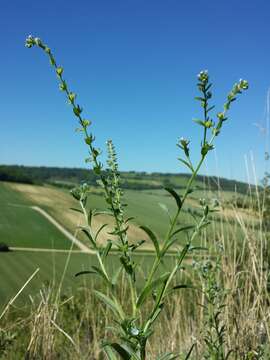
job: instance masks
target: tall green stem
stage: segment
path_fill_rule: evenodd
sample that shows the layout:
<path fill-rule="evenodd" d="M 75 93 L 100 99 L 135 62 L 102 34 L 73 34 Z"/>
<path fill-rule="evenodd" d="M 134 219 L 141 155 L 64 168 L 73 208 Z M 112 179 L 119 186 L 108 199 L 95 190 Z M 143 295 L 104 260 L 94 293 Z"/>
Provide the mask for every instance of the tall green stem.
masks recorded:
<path fill-rule="evenodd" d="M 166 246 L 171 236 L 176 224 L 178 218 L 183 206 L 186 199 L 190 191 L 192 185 L 195 179 L 197 174 L 200 169 L 205 158 L 205 156 L 202 156 L 201 159 L 192 175 L 188 182 L 186 189 L 181 202 L 181 207 L 178 208 L 169 228 L 164 241 L 163 244 L 161 251 L 162 256 L 158 257 L 156 257 L 145 285 L 144 289 L 150 284 L 157 270 L 164 255 L 163 253 Z"/>

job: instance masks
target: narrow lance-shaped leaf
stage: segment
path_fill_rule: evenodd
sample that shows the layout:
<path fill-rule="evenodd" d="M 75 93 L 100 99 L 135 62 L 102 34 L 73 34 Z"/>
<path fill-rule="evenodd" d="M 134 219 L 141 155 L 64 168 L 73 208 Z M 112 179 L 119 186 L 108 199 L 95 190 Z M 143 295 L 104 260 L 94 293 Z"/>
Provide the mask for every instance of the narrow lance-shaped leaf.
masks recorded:
<path fill-rule="evenodd" d="M 208 249 L 208 248 L 200 246 L 191 246 L 189 249 L 190 253 L 192 251 L 201 251 L 199 250 L 203 251 L 207 251 Z"/>
<path fill-rule="evenodd" d="M 111 345 L 107 344 L 103 346 L 104 352 L 105 352 L 108 359 L 109 360 L 118 360 L 114 352 L 110 346 Z"/>
<path fill-rule="evenodd" d="M 172 220 L 171 219 L 171 218 L 168 207 L 163 203 L 158 203 L 158 204 L 161 208 L 166 214 L 168 217 L 170 221 L 170 224 Z"/>
<path fill-rule="evenodd" d="M 146 233 L 152 241 L 155 248 L 158 259 L 160 256 L 160 252 L 158 240 L 156 236 L 151 229 L 144 225 L 143 225 L 139 227 L 141 228 L 141 229 L 146 232 Z"/>
<path fill-rule="evenodd" d="M 192 164 L 190 164 L 185 160 L 181 158 L 179 158 L 177 159 L 181 162 L 193 172 L 194 172 L 194 170 L 192 166 L 190 165 Z"/>
<path fill-rule="evenodd" d="M 148 330 L 158 317 L 163 308 L 164 304 L 165 303 L 161 303 L 161 304 L 155 306 L 154 309 L 151 314 L 144 328 L 144 332 L 148 331 Z M 165 284 L 164 283 L 163 289 L 165 288 Z"/>
<path fill-rule="evenodd" d="M 81 230 L 87 237 L 90 241 L 94 249 L 98 249 L 97 248 L 96 244 L 89 231 L 85 228 L 80 227 L 82 228 L 80 228 Z"/>
<path fill-rule="evenodd" d="M 94 290 L 95 295 L 107 306 L 113 311 L 116 316 L 121 318 L 121 320 L 123 320 L 125 316 L 124 317 L 124 313 L 121 307 L 116 300 L 117 299 L 112 299 L 107 296 L 104 294 L 96 290 Z"/>
<path fill-rule="evenodd" d="M 153 281 L 145 288 L 143 290 L 138 299 L 136 305 L 138 309 L 145 301 L 147 297 L 151 292 L 154 289 L 159 285 L 164 282 L 169 278 L 170 274 L 171 273 L 167 272 L 166 273 L 162 275 L 157 279 Z"/>
<path fill-rule="evenodd" d="M 187 231 L 195 228 L 195 226 L 193 225 L 188 225 L 190 226 L 183 227 L 176 230 L 170 237 L 170 241 L 168 241 L 168 242 L 164 248 L 163 253 L 164 255 L 178 240 L 179 242 L 179 238 L 175 238 L 174 236 L 179 233 L 183 231 Z"/>
<path fill-rule="evenodd" d="M 178 209 L 181 209 L 182 205 L 182 202 L 180 197 L 176 192 L 175 190 L 171 188 L 165 187 L 164 189 L 171 194 L 174 198 L 176 202 Z"/>
<path fill-rule="evenodd" d="M 123 348 L 120 344 L 116 343 L 109 343 L 105 345 L 107 346 L 105 347 L 110 347 L 120 356 L 122 360 L 130 360 L 131 358 L 131 356 L 127 350 Z"/>
<path fill-rule="evenodd" d="M 96 271 L 88 270 L 84 271 L 81 271 L 75 274 L 75 278 L 76 277 L 83 275 L 90 274 L 98 275 Z"/>
<path fill-rule="evenodd" d="M 110 211 L 101 211 L 97 210 L 99 211 L 95 211 L 94 216 L 103 215 L 113 216 L 113 213 Z"/>
<path fill-rule="evenodd" d="M 109 240 L 108 239 L 106 247 L 102 250 L 102 260 L 104 261 L 106 258 L 112 247 L 112 242 L 113 241 Z"/>
<path fill-rule="evenodd" d="M 112 277 L 112 281 L 111 279 L 113 285 L 116 285 L 118 278 L 123 268 L 121 265 L 115 272 Z"/>
<path fill-rule="evenodd" d="M 185 360 L 188 360 L 190 357 L 193 350 L 195 346 L 195 344 L 193 344 L 190 349 L 188 353 L 185 358 Z"/>
<path fill-rule="evenodd" d="M 173 292 L 177 290 L 184 289 L 195 289 L 195 287 L 194 287 L 190 284 L 179 284 L 181 285 L 177 285 L 167 291 L 165 296 L 167 296 L 171 294 Z"/>
<path fill-rule="evenodd" d="M 110 281 L 107 276 L 102 269 L 97 267 L 98 266 L 92 266 L 92 269 L 104 279 L 106 283 L 109 283 L 107 284 L 111 285 Z"/>
<path fill-rule="evenodd" d="M 130 217 L 126 219 L 125 222 L 126 224 L 130 221 L 134 220 L 136 218 L 132 217 Z"/>
<path fill-rule="evenodd" d="M 174 236 L 180 232 L 191 230 L 195 228 L 195 226 L 193 225 L 188 225 L 177 229 L 171 234 L 170 238 L 174 237 Z"/>
<path fill-rule="evenodd" d="M 81 213 L 82 215 L 83 213 L 84 212 L 80 209 L 75 208 L 71 207 L 70 210 Z"/>
<path fill-rule="evenodd" d="M 105 224 L 101 225 L 99 229 L 97 231 L 95 235 L 94 241 L 96 242 L 98 237 L 100 233 L 108 224 Z"/>

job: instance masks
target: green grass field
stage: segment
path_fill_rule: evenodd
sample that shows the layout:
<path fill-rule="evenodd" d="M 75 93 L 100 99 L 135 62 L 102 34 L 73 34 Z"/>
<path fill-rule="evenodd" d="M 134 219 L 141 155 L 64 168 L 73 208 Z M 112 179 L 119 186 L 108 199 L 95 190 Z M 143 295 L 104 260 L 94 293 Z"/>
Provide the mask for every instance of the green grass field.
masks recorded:
<path fill-rule="evenodd" d="M 54 252 L 15 251 L 7 253 L 0 253 L 0 272 L 1 276 L 0 299 L 0 314 L 1 312 L 1 307 L 11 299 L 15 295 L 37 268 L 41 269 L 24 290 L 16 301 L 16 305 L 30 304 L 29 295 L 34 296 L 40 289 L 44 283 L 47 284 L 54 282 L 59 285 L 66 266 L 66 269 L 63 284 L 64 293 L 68 289 L 74 290 L 83 284 L 90 284 L 93 278 L 87 275 L 75 277 L 75 274 L 81 271 L 89 269 L 91 265 L 97 265 L 97 263 L 95 255 L 78 253 L 64 253 Z M 154 257 L 151 254 L 135 256 L 135 260 L 142 269 L 141 277 L 146 269 L 151 266 Z M 119 266 L 116 253 L 108 258 L 108 268 L 112 269 Z M 161 269 L 173 265 L 175 261 L 174 257 L 168 256 L 165 264 L 161 266 Z"/>
<path fill-rule="evenodd" d="M 44 209 L 69 230 L 74 231 L 78 213 L 69 212 L 68 208 L 76 204 L 67 190 L 43 186 L 27 185 L 19 189 L 8 183 L 0 183 L 0 242 L 6 243 L 10 246 L 55 249 L 69 249 L 71 245 L 70 241 L 44 217 L 29 207 L 33 205 L 37 205 Z M 6 303 L 22 286 L 36 268 L 40 268 L 40 272 L 24 291 L 18 301 L 22 303 L 29 300 L 29 295 L 35 294 L 40 288 L 42 283 L 54 280 L 57 284 L 61 278 L 67 258 L 67 253 L 32 251 L 34 252 L 14 251 L 8 253 L 0 253 L 0 272 L 1 276 L 0 297 L 0 305 Z M 127 216 L 135 216 L 135 225 L 143 224 L 152 228 L 161 240 L 166 233 L 169 222 L 168 213 L 158 204 L 163 203 L 173 215 L 176 208 L 174 199 L 169 196 L 164 190 L 147 190 L 141 191 L 125 190 L 125 200 L 128 205 L 127 210 Z M 96 262 L 94 255 L 73 253 L 69 262 L 63 284 L 63 288 L 72 287 L 76 288 L 82 280 L 74 277 L 75 273 L 87 269 Z M 221 230 L 226 233 L 232 232 L 241 242 L 239 226 L 221 222 L 215 222 L 207 231 L 208 240 Z M 194 198 L 185 208 L 178 221 L 178 226 L 184 226 L 193 222 L 192 216 L 186 211 L 188 207 L 193 208 L 198 202 L 196 192 Z M 89 198 L 89 207 L 105 210 L 106 206 L 103 197 L 94 192 Z M 143 269 L 151 264 L 152 256 L 138 256 L 137 261 L 142 264 Z M 183 233 L 179 239 L 179 245 L 184 244 L 187 236 Z M 110 266 L 116 266 L 115 255 L 110 258 Z M 202 238 L 198 237 L 196 242 L 201 244 Z"/>
<path fill-rule="evenodd" d="M 8 184 L 4 183 L 0 183 L 0 242 L 6 243 L 10 246 L 27 247 L 65 249 L 69 249 L 71 245 L 70 241 L 45 218 L 30 207 L 30 206 L 34 204 L 20 193 L 12 190 Z"/>

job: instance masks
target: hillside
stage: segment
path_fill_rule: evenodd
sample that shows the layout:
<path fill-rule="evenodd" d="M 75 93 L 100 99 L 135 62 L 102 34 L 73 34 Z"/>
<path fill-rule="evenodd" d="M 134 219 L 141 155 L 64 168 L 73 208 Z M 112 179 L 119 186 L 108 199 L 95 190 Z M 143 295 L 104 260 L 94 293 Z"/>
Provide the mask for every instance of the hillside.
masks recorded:
<path fill-rule="evenodd" d="M 36 167 L 13 165 L 0 165 L 0 181 L 4 181 L 17 182 L 31 184 L 51 184 L 57 186 L 70 188 L 79 183 L 86 182 L 91 185 L 95 186 L 97 179 L 92 170 L 80 168 L 43 167 Z M 161 189 L 165 186 L 169 186 L 178 189 L 184 188 L 186 182 L 189 178 L 189 174 L 159 173 L 160 172 L 151 173 L 130 171 L 128 172 L 121 172 L 122 188 L 127 189 L 140 190 Z M 241 194 L 246 194 L 250 186 L 243 182 L 210 176 L 198 175 L 194 185 L 199 190 L 205 189 L 215 191 L 220 190 L 237 192 Z"/>

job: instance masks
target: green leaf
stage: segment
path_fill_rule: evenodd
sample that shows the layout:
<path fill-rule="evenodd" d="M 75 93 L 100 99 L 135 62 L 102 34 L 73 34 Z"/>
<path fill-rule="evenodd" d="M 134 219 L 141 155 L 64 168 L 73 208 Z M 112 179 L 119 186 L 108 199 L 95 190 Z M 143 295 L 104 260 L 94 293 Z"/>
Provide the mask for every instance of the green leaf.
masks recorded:
<path fill-rule="evenodd" d="M 107 356 L 108 360 L 118 360 L 115 354 L 109 344 L 107 344 L 103 346 L 103 348 Z"/>
<path fill-rule="evenodd" d="M 179 196 L 175 190 L 171 188 L 165 187 L 164 189 L 171 194 L 174 198 L 176 202 L 178 209 L 181 209 L 182 203 L 180 196 Z"/>
<path fill-rule="evenodd" d="M 181 158 L 178 158 L 178 160 L 184 164 L 186 166 L 193 172 L 194 172 L 194 169 L 193 168 L 188 162 Z"/>
<path fill-rule="evenodd" d="M 123 348 L 120 344 L 116 343 L 111 343 L 106 346 L 109 346 L 115 350 L 121 357 L 121 359 L 126 360 L 130 360 L 131 358 L 131 356 L 127 350 Z"/>
<path fill-rule="evenodd" d="M 152 231 L 151 229 L 144 225 L 141 225 L 140 227 L 143 231 L 147 232 L 146 233 L 152 241 L 154 245 L 158 259 L 160 256 L 160 252 L 158 240 L 156 236 Z"/>
<path fill-rule="evenodd" d="M 106 247 L 103 249 L 102 254 L 102 260 L 104 261 L 106 258 L 108 254 L 111 249 L 112 245 L 112 241 L 110 240 L 108 240 L 107 243 Z"/>
<path fill-rule="evenodd" d="M 75 274 L 75 278 L 76 277 L 87 274 L 93 274 L 97 275 L 97 273 L 98 272 L 89 270 L 87 271 L 82 271 Z"/>
<path fill-rule="evenodd" d="M 111 309 L 116 316 L 121 318 L 123 321 L 125 316 L 123 310 L 120 305 L 115 298 L 113 299 L 110 298 L 104 294 L 96 290 L 94 290 L 95 295 L 107 306 Z"/>
<path fill-rule="evenodd" d="M 172 245 L 176 243 L 179 239 L 178 238 L 174 238 L 172 239 L 168 242 L 164 248 L 163 253 L 162 251 L 162 255 L 164 255 Z"/>
<path fill-rule="evenodd" d="M 134 217 L 130 217 L 126 219 L 125 221 L 126 225 L 129 221 L 136 219 Z"/>
<path fill-rule="evenodd" d="M 97 231 L 95 235 L 94 241 L 96 242 L 98 237 L 100 233 L 108 224 L 105 224 L 101 225 L 99 229 Z"/>
<path fill-rule="evenodd" d="M 193 121 L 202 126 L 205 127 L 205 125 L 204 121 L 197 119 L 193 119 Z"/>
<path fill-rule="evenodd" d="M 212 106 L 211 107 L 207 109 L 207 113 L 214 109 L 216 107 L 214 105 Z"/>
<path fill-rule="evenodd" d="M 207 87 L 205 89 L 206 92 L 211 88 L 212 84 L 213 83 L 209 83 L 209 85 L 207 85 Z"/>
<path fill-rule="evenodd" d="M 149 327 L 152 325 L 159 315 L 163 308 L 164 304 L 165 303 L 162 303 L 157 306 L 155 306 L 154 310 L 149 318 L 149 319 L 146 324 L 144 328 L 144 333 L 148 331 Z M 163 289 L 164 291 L 165 285 L 165 284 L 164 284 Z M 163 295 L 163 292 L 161 288 L 161 292 Z M 159 298 L 158 301 L 160 298 L 159 296 Z"/>
<path fill-rule="evenodd" d="M 97 248 L 96 244 L 91 235 L 89 231 L 85 228 L 80 227 L 81 231 L 85 234 L 90 241 L 92 245 L 94 248 L 94 249 L 98 249 Z"/>
<path fill-rule="evenodd" d="M 181 289 L 195 289 L 192 285 L 186 284 L 179 284 L 181 285 L 177 285 L 167 291 L 166 296 L 167 296 L 173 292 L 173 291 Z"/>
<path fill-rule="evenodd" d="M 189 225 L 179 228 L 173 232 L 171 236 L 169 237 L 171 238 L 180 232 L 185 231 L 191 230 L 195 228 L 195 226 L 193 225 Z"/>
<path fill-rule="evenodd" d="M 185 360 L 188 360 L 189 359 L 194 347 L 195 347 L 195 344 L 193 344 L 190 349 L 188 353 L 185 358 Z"/>
<path fill-rule="evenodd" d="M 112 277 L 112 281 L 111 279 L 113 285 L 115 286 L 117 282 L 119 276 L 123 268 L 124 267 L 120 266 L 113 275 Z"/>
<path fill-rule="evenodd" d="M 96 211 L 94 214 L 94 216 L 103 215 L 113 216 L 113 213 L 110 211 Z"/>
<path fill-rule="evenodd" d="M 104 279 L 106 283 L 107 282 L 110 286 L 111 284 L 111 283 L 107 276 L 102 269 L 97 267 L 98 266 L 92 266 L 92 269 Z"/>
<path fill-rule="evenodd" d="M 212 223 L 210 221 L 206 221 L 206 222 L 201 225 L 200 225 L 198 230 L 200 230 L 206 227 L 210 224 Z"/>
<path fill-rule="evenodd" d="M 190 244 L 186 244 L 183 248 L 179 255 L 178 261 L 178 265 L 180 266 L 186 255 L 189 250 L 190 246 Z"/>
<path fill-rule="evenodd" d="M 168 217 L 171 223 L 171 218 L 168 207 L 163 203 L 158 203 L 158 204 L 161 208 L 166 214 Z"/>
<path fill-rule="evenodd" d="M 170 241 L 168 241 L 168 242 L 164 248 L 163 253 L 164 254 L 166 253 L 169 248 L 179 240 L 179 238 L 174 238 L 174 236 L 180 232 L 185 231 L 187 231 L 195 228 L 195 226 L 193 225 L 190 225 L 180 228 L 173 232 L 171 236 L 170 237 Z"/>
<path fill-rule="evenodd" d="M 209 248 L 198 246 L 191 246 L 189 249 L 190 253 L 192 251 L 202 250 L 203 251 L 207 251 L 208 249 Z"/>
<path fill-rule="evenodd" d="M 139 297 L 136 304 L 137 308 L 139 308 L 145 301 L 147 297 L 153 289 L 154 289 L 161 284 L 166 282 L 170 275 L 169 271 L 168 273 L 167 271 L 166 273 L 162 275 L 157 279 L 151 282 L 148 286 L 144 288 Z"/>
<path fill-rule="evenodd" d="M 181 285 L 177 285 L 172 288 L 172 290 L 185 289 L 191 289 L 195 288 L 191 285 L 187 284 L 179 284 Z"/>
<path fill-rule="evenodd" d="M 82 215 L 83 213 L 84 212 L 80 209 L 75 208 L 71 207 L 70 210 L 81 213 Z"/>

